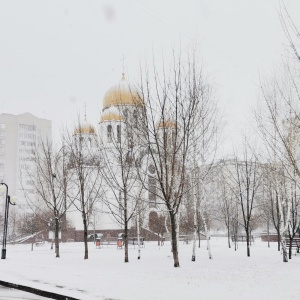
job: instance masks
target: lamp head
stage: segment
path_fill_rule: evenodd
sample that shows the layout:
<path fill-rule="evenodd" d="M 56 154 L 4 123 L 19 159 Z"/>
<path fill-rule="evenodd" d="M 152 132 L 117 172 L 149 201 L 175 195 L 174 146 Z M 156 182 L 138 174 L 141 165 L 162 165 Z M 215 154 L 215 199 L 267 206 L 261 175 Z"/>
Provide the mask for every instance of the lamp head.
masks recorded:
<path fill-rule="evenodd" d="M 16 196 L 12 196 L 11 198 L 10 196 L 10 204 L 12 205 L 16 205 L 17 201 L 17 197 Z"/>

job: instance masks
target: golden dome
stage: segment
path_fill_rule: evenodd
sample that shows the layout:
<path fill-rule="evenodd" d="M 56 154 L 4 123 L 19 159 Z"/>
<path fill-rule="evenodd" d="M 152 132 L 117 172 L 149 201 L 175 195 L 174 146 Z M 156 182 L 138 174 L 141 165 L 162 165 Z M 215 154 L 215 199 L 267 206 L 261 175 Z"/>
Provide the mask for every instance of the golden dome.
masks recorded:
<path fill-rule="evenodd" d="M 159 129 L 160 128 L 176 128 L 176 123 L 175 121 L 167 120 L 163 122 L 162 121 L 157 124 L 157 128 Z"/>
<path fill-rule="evenodd" d="M 125 105 L 133 105 L 140 106 L 145 105 L 143 101 L 136 90 L 135 89 L 130 87 L 130 86 L 126 80 L 124 75 L 123 73 L 121 81 L 116 85 L 111 87 L 105 94 L 103 100 L 103 107 L 101 108 L 105 109 L 108 108 L 112 106 Z"/>
<path fill-rule="evenodd" d="M 100 120 L 100 123 L 107 121 L 123 121 L 124 119 L 121 114 L 119 109 L 118 109 L 115 107 L 110 107 L 103 112 L 102 112 Z"/>
<path fill-rule="evenodd" d="M 88 124 L 84 124 L 80 125 L 76 128 L 75 127 L 74 133 L 75 135 L 84 134 L 96 134 L 96 131 L 94 127 L 95 126 L 91 126 L 93 125 L 86 123 Z"/>
<path fill-rule="evenodd" d="M 113 113 L 107 113 L 109 114 L 105 114 L 101 116 L 100 123 L 102 122 L 109 121 L 123 121 L 123 117 L 117 114 Z"/>

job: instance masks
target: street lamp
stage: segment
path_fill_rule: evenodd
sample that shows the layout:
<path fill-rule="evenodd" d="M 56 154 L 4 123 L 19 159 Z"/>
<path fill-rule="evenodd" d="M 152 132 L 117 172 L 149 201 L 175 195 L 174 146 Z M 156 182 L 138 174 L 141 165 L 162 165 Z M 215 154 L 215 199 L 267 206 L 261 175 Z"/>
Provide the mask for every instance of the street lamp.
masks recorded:
<path fill-rule="evenodd" d="M 12 197 L 12 201 L 11 202 L 11 198 L 8 194 L 8 188 L 7 184 L 3 183 L 0 183 L 0 193 L 6 192 L 5 195 L 5 208 L 4 223 L 4 227 L 2 243 L 2 250 L 1 259 L 6 259 L 6 242 L 7 236 L 8 222 L 9 204 L 14 205 L 16 204 L 16 197 Z"/>

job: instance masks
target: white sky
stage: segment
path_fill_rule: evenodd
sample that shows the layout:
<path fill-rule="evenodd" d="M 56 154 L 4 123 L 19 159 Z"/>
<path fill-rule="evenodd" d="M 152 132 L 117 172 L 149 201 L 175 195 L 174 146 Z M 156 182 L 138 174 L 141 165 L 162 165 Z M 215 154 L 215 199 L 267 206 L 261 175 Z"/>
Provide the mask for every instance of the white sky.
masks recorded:
<path fill-rule="evenodd" d="M 236 128 L 249 112 L 249 106 L 255 103 L 258 91 L 259 74 L 267 74 L 281 59 L 286 41 L 279 22 L 279 0 L 189 0 L 185 1 L 165 0 L 117 0 L 113 1 L 103 0 L 56 0 L 43 1 L 23 0 L 0 0 L 0 112 L 16 114 L 28 111 L 36 116 L 53 120 L 53 128 L 56 133 L 61 126 L 74 123 L 80 110 L 83 115 L 86 102 L 88 120 L 96 126 L 99 119 L 103 96 L 106 90 L 120 79 L 123 67 L 122 57 L 125 56 L 125 71 L 132 78 L 138 78 L 139 64 L 146 56 L 151 57 L 151 53 L 160 58 L 162 52 L 167 55 L 180 44 L 182 49 L 196 45 L 199 56 L 216 87 L 222 105 L 226 107 L 225 114 L 229 129 Z M 300 0 L 290 0 L 285 2 L 295 22 L 299 20 Z"/>

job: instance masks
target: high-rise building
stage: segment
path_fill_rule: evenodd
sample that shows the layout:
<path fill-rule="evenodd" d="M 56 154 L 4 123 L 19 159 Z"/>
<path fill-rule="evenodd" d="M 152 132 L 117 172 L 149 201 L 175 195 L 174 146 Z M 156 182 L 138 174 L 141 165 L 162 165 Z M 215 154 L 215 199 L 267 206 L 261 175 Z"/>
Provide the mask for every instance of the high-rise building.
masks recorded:
<path fill-rule="evenodd" d="M 35 197 L 35 191 L 33 187 L 33 182 L 31 182 L 30 177 L 26 175 L 28 170 L 33 167 L 33 151 L 39 138 L 46 138 L 50 140 L 52 139 L 52 124 L 50 120 L 42 119 L 35 116 L 29 113 L 25 113 L 17 115 L 2 113 L 0 116 L 0 182 L 4 182 L 8 185 L 9 195 L 18 197 L 18 210 L 22 213 L 30 212 L 30 208 L 26 200 L 25 195 L 29 196 L 33 201 Z"/>

